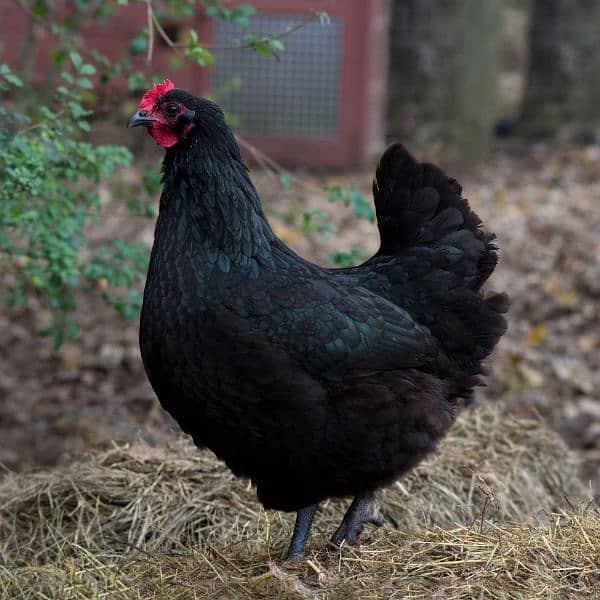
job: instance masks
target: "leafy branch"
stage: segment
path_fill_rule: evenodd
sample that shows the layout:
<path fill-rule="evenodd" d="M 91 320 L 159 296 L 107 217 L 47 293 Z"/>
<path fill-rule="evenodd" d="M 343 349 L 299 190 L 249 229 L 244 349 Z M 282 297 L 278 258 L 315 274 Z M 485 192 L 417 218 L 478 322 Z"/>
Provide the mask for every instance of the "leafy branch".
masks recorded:
<path fill-rule="evenodd" d="M 214 57 L 211 51 L 223 49 L 252 49 L 265 56 L 274 56 L 278 59 L 278 53 L 284 51 L 283 39 L 317 20 L 324 22 L 328 21 L 327 13 L 320 11 L 313 11 L 308 17 L 276 34 L 264 36 L 246 35 L 241 41 L 237 41 L 230 44 L 211 44 L 199 41 L 197 32 L 190 28 L 188 41 L 184 43 L 174 41 L 165 30 L 160 22 L 153 4 L 153 0 L 144 0 L 147 6 L 148 36 L 147 63 L 152 61 L 154 46 L 154 32 L 155 30 L 168 47 L 177 51 L 185 50 L 184 55 L 195 60 L 201 66 L 213 65 Z M 235 23 L 243 27 L 248 27 L 248 18 L 255 13 L 254 7 L 244 4 L 239 5 L 232 9 L 223 8 L 216 3 L 211 3 L 206 9 L 209 17 L 216 18 Z"/>

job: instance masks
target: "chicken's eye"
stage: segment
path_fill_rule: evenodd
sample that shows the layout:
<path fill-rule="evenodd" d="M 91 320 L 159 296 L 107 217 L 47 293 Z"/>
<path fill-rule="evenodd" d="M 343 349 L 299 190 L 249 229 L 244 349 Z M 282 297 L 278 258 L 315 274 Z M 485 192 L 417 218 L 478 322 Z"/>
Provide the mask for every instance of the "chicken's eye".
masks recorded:
<path fill-rule="evenodd" d="M 166 107 L 165 111 L 168 116 L 175 116 L 178 112 L 178 106 L 175 104 L 168 104 Z"/>

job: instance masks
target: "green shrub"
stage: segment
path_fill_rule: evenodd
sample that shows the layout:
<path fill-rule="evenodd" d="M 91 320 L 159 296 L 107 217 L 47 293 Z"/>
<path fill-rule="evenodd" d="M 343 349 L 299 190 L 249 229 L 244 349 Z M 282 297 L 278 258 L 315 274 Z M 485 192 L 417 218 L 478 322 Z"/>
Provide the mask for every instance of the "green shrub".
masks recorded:
<path fill-rule="evenodd" d="M 69 315 L 75 307 L 75 291 L 101 274 L 109 286 L 132 286 L 143 272 L 144 264 L 137 249 L 122 242 L 93 252 L 87 246 L 86 226 L 98 222 L 100 215 L 100 199 L 95 184 L 121 166 L 131 164 L 131 155 L 126 148 L 113 145 L 97 146 L 80 138 L 90 130 L 89 119 L 92 113 L 83 106 L 82 93 L 94 87 L 88 76 L 95 74 L 95 66 L 83 62 L 79 54 L 72 52 L 70 56 L 71 68 L 62 73 L 63 84 L 57 87 L 53 109 L 42 105 L 30 116 L 0 107 L 0 177 L 2 184 L 0 195 L 0 269 L 10 275 L 4 297 L 10 306 L 21 306 L 29 293 L 35 293 L 46 301 L 51 311 L 51 319 L 43 333 L 52 336 L 58 346 L 65 337 L 75 335 L 76 325 Z M 22 86 L 22 82 L 4 65 L 0 65 L 3 91 Z M 105 297 L 126 314 L 131 314 L 131 306 L 105 292 Z M 102 268 L 111 260 L 115 263 L 113 269 Z M 139 305 L 139 299 L 130 298 L 134 305 Z"/>

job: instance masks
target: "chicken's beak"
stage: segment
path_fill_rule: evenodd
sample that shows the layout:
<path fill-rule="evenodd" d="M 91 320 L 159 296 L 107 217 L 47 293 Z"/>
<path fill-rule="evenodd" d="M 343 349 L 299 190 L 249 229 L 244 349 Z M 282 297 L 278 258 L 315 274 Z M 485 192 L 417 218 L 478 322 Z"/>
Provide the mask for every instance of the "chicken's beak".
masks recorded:
<path fill-rule="evenodd" d="M 127 122 L 127 127 L 132 127 L 141 126 L 152 127 L 154 119 L 148 117 L 146 111 L 138 111 L 129 118 Z"/>

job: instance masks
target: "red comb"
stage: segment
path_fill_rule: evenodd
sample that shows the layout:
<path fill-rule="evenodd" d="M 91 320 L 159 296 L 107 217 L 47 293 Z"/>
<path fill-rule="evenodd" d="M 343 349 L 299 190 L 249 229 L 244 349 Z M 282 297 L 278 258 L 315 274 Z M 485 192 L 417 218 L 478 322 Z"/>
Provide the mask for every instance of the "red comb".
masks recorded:
<path fill-rule="evenodd" d="M 139 105 L 139 110 L 144 110 L 148 111 L 152 109 L 157 100 L 163 95 L 176 86 L 168 79 L 165 79 L 162 83 L 154 84 L 153 87 L 144 94 Z"/>

